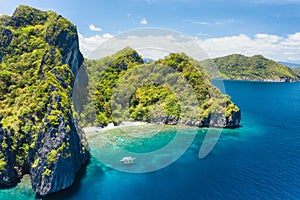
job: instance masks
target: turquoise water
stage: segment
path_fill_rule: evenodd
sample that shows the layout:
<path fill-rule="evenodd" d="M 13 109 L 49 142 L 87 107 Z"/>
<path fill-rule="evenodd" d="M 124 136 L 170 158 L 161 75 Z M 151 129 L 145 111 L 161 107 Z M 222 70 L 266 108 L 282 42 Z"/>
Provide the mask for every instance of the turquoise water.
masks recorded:
<path fill-rule="evenodd" d="M 205 130 L 185 129 L 184 134 L 196 136 L 194 142 L 180 158 L 170 165 L 160 170 L 148 173 L 134 174 L 118 171 L 104 165 L 96 159 L 103 152 L 112 147 L 143 153 L 150 152 L 171 142 L 178 130 L 173 128 L 164 130 L 164 134 L 154 135 L 150 138 L 136 138 L 122 137 L 119 132 L 102 133 L 102 148 L 95 149 L 92 144 L 92 150 L 93 156 L 91 162 L 81 173 L 74 186 L 58 194 L 52 195 L 46 199 L 176 199 L 300 199 L 300 87 L 300 83 L 271 83 L 232 81 L 224 81 L 226 92 L 232 96 L 232 100 L 242 109 L 242 127 L 234 130 L 228 129 L 224 130 L 214 149 L 204 159 L 199 159 L 198 154 L 206 133 Z M 34 199 L 34 193 L 30 190 L 28 178 L 15 188 L 0 190 L 0 199 Z M 140 166 L 137 159 L 137 165 L 132 167 Z M 170 153 L 176 153 L 177 149 Z"/>

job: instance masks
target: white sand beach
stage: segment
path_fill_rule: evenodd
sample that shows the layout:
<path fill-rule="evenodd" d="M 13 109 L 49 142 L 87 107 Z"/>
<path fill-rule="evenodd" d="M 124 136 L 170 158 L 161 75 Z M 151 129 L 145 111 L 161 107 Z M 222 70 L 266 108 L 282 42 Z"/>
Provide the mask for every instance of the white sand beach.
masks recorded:
<path fill-rule="evenodd" d="M 102 131 L 118 128 L 125 127 L 135 126 L 142 125 L 150 125 L 150 123 L 144 122 L 138 122 L 124 121 L 126 122 L 122 122 L 119 126 L 115 126 L 113 123 L 109 123 L 107 126 L 102 128 L 103 127 L 87 127 L 83 128 L 83 131 L 86 133 L 96 133 Z"/>

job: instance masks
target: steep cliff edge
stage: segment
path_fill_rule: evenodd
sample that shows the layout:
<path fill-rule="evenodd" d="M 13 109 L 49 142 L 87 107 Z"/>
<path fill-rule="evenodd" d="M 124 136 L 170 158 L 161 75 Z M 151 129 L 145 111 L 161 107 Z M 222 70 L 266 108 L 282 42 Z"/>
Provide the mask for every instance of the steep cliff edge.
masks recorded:
<path fill-rule="evenodd" d="M 63 189 L 72 185 L 76 173 L 89 158 L 89 151 L 85 135 L 77 126 L 73 118 L 72 90 L 75 77 L 83 62 L 83 57 L 79 50 L 78 37 L 76 27 L 60 15 L 50 11 L 45 12 L 26 6 L 19 6 L 12 16 L 0 16 L 0 135 L 0 185 L 11 185 L 17 183 L 24 174 L 29 173 L 31 177 L 33 190 L 43 196 Z"/>

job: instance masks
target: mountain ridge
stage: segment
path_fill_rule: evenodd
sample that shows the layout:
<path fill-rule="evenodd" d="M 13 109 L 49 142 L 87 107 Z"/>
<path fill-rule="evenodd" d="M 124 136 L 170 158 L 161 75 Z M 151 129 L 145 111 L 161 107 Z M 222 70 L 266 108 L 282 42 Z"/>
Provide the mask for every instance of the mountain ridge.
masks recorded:
<path fill-rule="evenodd" d="M 225 56 L 216 58 L 208 60 L 202 61 L 203 67 L 208 68 L 214 65 L 220 71 L 217 73 L 211 75 L 215 78 L 219 78 L 235 80 L 255 80 L 260 81 L 283 82 L 292 82 L 300 80 L 300 75 L 292 70 L 287 66 L 282 65 L 272 60 L 268 59 L 261 55 L 256 55 L 249 57 L 245 56 L 241 54 L 233 54 Z"/>

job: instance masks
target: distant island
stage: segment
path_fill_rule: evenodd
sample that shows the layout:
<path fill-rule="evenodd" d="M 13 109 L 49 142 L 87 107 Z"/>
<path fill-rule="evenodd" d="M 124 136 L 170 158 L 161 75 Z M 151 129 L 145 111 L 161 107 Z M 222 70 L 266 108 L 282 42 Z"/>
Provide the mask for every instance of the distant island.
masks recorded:
<path fill-rule="evenodd" d="M 292 69 L 300 68 L 300 64 L 292 63 L 288 62 L 284 62 L 280 61 L 278 63 L 283 65 L 286 66 L 290 67 Z"/>
<path fill-rule="evenodd" d="M 292 82 L 300 80 L 300 74 L 296 71 L 293 70 L 287 66 L 283 65 L 272 60 L 268 59 L 261 55 L 257 55 L 250 57 L 238 54 L 234 54 L 226 56 L 203 61 L 202 63 L 205 68 L 209 68 L 214 64 L 220 72 L 212 74 L 214 78 L 219 78 L 233 80 L 253 80 L 260 81 L 283 82 Z"/>

